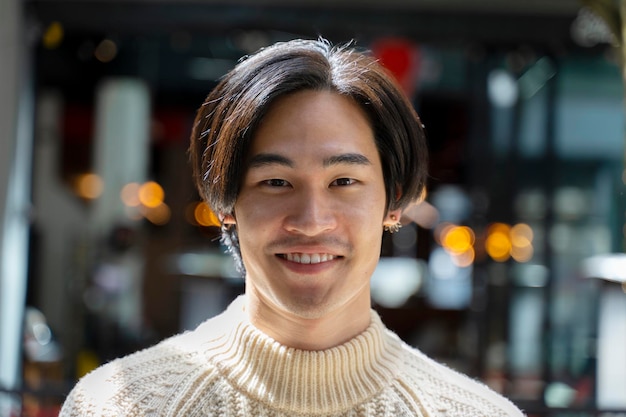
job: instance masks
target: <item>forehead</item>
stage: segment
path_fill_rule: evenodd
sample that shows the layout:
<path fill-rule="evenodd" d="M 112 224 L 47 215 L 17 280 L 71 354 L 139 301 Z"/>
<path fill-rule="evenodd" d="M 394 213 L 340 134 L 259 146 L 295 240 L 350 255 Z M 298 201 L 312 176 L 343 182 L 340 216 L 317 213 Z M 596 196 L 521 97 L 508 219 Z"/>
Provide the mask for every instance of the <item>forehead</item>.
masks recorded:
<path fill-rule="evenodd" d="M 305 90 L 283 96 L 271 104 L 253 136 L 249 156 L 266 152 L 287 152 L 291 150 L 300 156 L 311 154 L 329 154 L 347 152 L 357 152 L 370 155 L 377 152 L 374 136 L 368 117 L 358 104 L 349 97 L 330 91 Z"/>

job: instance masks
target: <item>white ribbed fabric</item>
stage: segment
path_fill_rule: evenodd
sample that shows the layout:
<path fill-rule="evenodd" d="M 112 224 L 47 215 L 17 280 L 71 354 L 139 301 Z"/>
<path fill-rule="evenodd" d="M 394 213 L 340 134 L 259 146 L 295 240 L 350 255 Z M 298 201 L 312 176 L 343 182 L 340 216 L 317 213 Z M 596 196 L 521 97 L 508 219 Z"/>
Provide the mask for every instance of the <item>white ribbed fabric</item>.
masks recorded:
<path fill-rule="evenodd" d="M 68 396 L 61 412 L 60 417 L 85 416 L 211 416 L 238 417 L 248 416 L 273 417 L 296 416 L 423 416 L 471 417 L 522 416 L 521 412 L 508 401 L 481 384 L 436 363 L 402 342 L 396 335 L 385 328 L 378 315 L 373 310 L 371 323 L 367 330 L 344 345 L 322 351 L 306 351 L 285 347 L 262 333 L 249 323 L 243 310 L 246 298 L 240 297 L 221 315 L 205 322 L 195 330 L 169 339 L 153 347 L 107 364 L 83 378 Z"/>

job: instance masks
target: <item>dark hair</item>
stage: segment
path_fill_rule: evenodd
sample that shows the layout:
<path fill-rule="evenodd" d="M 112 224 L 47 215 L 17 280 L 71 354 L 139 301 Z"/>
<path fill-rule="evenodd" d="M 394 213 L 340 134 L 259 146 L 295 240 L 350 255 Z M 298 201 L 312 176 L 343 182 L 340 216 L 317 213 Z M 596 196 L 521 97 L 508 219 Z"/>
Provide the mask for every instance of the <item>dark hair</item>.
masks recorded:
<path fill-rule="evenodd" d="M 244 162 L 257 126 L 276 98 L 298 91 L 307 90 L 333 91 L 351 98 L 364 110 L 370 121 L 381 161 L 389 209 L 402 208 L 420 197 L 424 187 L 427 173 L 427 151 L 422 124 L 412 105 L 391 74 L 369 54 L 357 51 L 349 45 L 333 46 L 326 40 L 296 40 L 274 44 L 241 61 L 237 66 L 223 77 L 198 110 L 191 135 L 190 154 L 194 177 L 199 193 L 215 213 L 229 214 L 233 212 L 245 169 Z"/>

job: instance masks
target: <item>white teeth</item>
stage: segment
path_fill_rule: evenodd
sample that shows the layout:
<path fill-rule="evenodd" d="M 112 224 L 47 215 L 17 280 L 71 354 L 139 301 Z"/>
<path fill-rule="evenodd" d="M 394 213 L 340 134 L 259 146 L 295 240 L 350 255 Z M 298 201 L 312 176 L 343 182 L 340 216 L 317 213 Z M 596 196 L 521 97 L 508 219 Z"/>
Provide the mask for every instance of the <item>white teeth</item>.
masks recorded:
<path fill-rule="evenodd" d="M 328 254 L 307 254 L 289 253 L 285 255 L 286 259 L 293 262 L 305 264 L 315 264 L 329 261 L 335 258 L 335 256 Z"/>

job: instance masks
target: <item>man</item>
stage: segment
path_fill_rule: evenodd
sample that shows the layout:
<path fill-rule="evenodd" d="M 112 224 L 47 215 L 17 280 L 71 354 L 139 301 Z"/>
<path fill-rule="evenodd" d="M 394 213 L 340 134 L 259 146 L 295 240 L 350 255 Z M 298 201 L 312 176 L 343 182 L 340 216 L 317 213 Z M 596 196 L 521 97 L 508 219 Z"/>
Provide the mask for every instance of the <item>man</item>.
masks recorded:
<path fill-rule="evenodd" d="M 221 80 L 198 111 L 191 139 L 190 153 L 199 192 L 223 221 L 223 238 L 239 262 L 246 279 L 245 295 L 234 301 L 224 313 L 201 324 L 196 330 L 171 338 L 151 348 L 107 364 L 81 380 L 66 401 L 60 416 L 96 415 L 111 416 L 459 416 L 522 416 L 521 412 L 507 400 L 482 385 L 435 362 L 404 343 L 383 325 L 378 315 L 371 309 L 369 281 L 379 259 L 383 229 L 397 230 L 403 209 L 420 197 L 426 177 L 426 147 L 421 123 L 407 99 L 384 69 L 369 56 L 344 47 L 334 47 L 321 41 L 291 41 L 269 47 L 243 61 Z"/>

